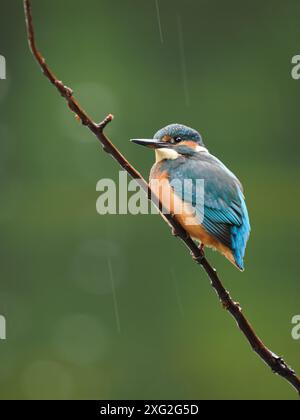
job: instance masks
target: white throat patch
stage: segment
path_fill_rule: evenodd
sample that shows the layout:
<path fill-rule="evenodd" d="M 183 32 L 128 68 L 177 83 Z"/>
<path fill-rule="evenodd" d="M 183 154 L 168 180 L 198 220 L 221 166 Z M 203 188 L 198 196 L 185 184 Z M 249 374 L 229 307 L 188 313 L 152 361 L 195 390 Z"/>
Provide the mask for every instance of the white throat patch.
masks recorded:
<path fill-rule="evenodd" d="M 205 153 L 209 153 L 208 149 L 204 148 L 206 147 L 201 146 L 197 146 L 195 150 L 197 151 L 195 152 Z"/>
<path fill-rule="evenodd" d="M 168 159 L 173 160 L 177 159 L 180 156 L 178 152 L 173 149 L 165 148 L 160 148 L 162 149 L 157 149 L 155 150 L 156 158 L 156 163 L 160 162 L 160 161 Z"/>
<path fill-rule="evenodd" d="M 155 150 L 156 158 L 156 163 L 157 163 L 163 160 L 176 160 L 180 155 L 176 150 L 169 148 L 160 148 L 162 149 L 157 149 Z M 199 145 L 194 149 L 195 152 L 209 154 L 209 150 L 204 147 Z"/>

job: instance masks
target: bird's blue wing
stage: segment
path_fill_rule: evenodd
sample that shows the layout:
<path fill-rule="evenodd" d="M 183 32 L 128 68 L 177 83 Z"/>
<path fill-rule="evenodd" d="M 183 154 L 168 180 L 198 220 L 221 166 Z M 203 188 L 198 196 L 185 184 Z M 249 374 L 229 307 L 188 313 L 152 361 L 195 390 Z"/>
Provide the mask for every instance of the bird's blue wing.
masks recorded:
<path fill-rule="evenodd" d="M 187 184 L 183 189 L 177 188 L 175 182 L 173 187 L 176 194 L 180 196 L 184 201 L 192 204 L 195 209 L 199 220 L 208 232 L 223 244 L 231 249 L 235 258 L 237 265 L 242 269 L 245 267 L 243 262 L 246 246 L 250 232 L 250 225 L 248 213 L 244 198 L 243 189 L 237 178 L 217 159 L 210 155 L 205 155 L 200 158 L 181 160 L 180 166 L 175 164 L 169 171 L 170 182 L 178 179 L 183 181 L 188 179 L 193 182 Z M 198 179 L 204 180 L 204 203 L 197 202 L 200 195 L 196 193 L 199 186 L 196 181 Z"/>

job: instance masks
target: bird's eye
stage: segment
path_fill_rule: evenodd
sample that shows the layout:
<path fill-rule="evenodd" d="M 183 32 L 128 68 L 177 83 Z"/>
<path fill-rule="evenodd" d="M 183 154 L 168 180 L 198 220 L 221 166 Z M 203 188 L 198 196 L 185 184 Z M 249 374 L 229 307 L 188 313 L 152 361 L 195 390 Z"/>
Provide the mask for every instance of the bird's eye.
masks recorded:
<path fill-rule="evenodd" d="M 180 137 L 176 137 L 172 140 L 174 140 L 174 143 L 178 143 L 182 141 L 182 138 Z"/>

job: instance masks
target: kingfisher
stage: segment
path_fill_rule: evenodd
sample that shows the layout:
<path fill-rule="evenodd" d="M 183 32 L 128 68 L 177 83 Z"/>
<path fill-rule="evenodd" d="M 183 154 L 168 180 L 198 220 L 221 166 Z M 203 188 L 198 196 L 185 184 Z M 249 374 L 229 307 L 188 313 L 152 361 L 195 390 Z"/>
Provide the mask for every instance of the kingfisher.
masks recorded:
<path fill-rule="evenodd" d="M 199 132 L 196 130 L 181 124 L 171 124 L 158 131 L 152 139 L 135 139 L 130 141 L 136 144 L 145 146 L 155 151 L 156 161 L 150 173 L 150 186 L 155 185 L 154 192 L 168 211 L 175 217 L 193 239 L 198 241 L 202 250 L 206 247 L 219 251 L 223 255 L 236 267 L 241 271 L 244 271 L 244 259 L 246 247 L 250 234 L 250 222 L 242 184 L 234 174 L 218 159 L 208 151 Z M 186 188 L 179 187 L 178 180 L 184 184 L 185 180 L 191 180 L 191 186 Z M 198 188 L 204 188 L 202 195 L 204 199 L 201 204 L 197 198 Z M 176 214 L 175 207 L 180 202 L 182 211 Z M 171 195 L 173 200 L 165 198 Z M 202 180 L 202 184 L 196 180 Z"/>

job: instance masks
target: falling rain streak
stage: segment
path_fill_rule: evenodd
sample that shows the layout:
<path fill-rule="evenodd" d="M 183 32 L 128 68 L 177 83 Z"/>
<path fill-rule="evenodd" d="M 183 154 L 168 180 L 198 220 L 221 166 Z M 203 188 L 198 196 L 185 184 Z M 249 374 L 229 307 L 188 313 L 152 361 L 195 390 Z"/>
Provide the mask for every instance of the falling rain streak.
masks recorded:
<path fill-rule="evenodd" d="M 108 258 L 108 265 L 110 281 L 111 281 L 112 290 L 114 305 L 115 314 L 117 326 L 118 333 L 122 332 L 121 331 L 120 319 L 119 314 L 118 304 L 117 300 L 115 283 L 112 265 L 111 260 L 112 259 Z"/>
<path fill-rule="evenodd" d="M 183 30 L 182 23 L 180 15 L 178 15 L 178 24 L 179 44 L 180 49 L 181 67 L 182 75 L 184 92 L 186 104 L 189 108 L 190 105 L 190 98 L 188 84 L 187 71 L 186 60 L 185 47 L 184 43 Z"/>
<path fill-rule="evenodd" d="M 174 285 L 176 296 L 177 302 L 181 316 L 183 317 L 184 315 L 184 311 L 181 297 L 180 295 L 177 281 L 176 276 L 173 269 L 171 269 L 171 277 Z"/>
<path fill-rule="evenodd" d="M 159 0 L 155 0 L 156 6 L 157 15 L 159 31 L 160 35 L 160 39 L 162 44 L 164 43 L 164 39 L 163 35 L 161 19 L 160 13 Z"/>

